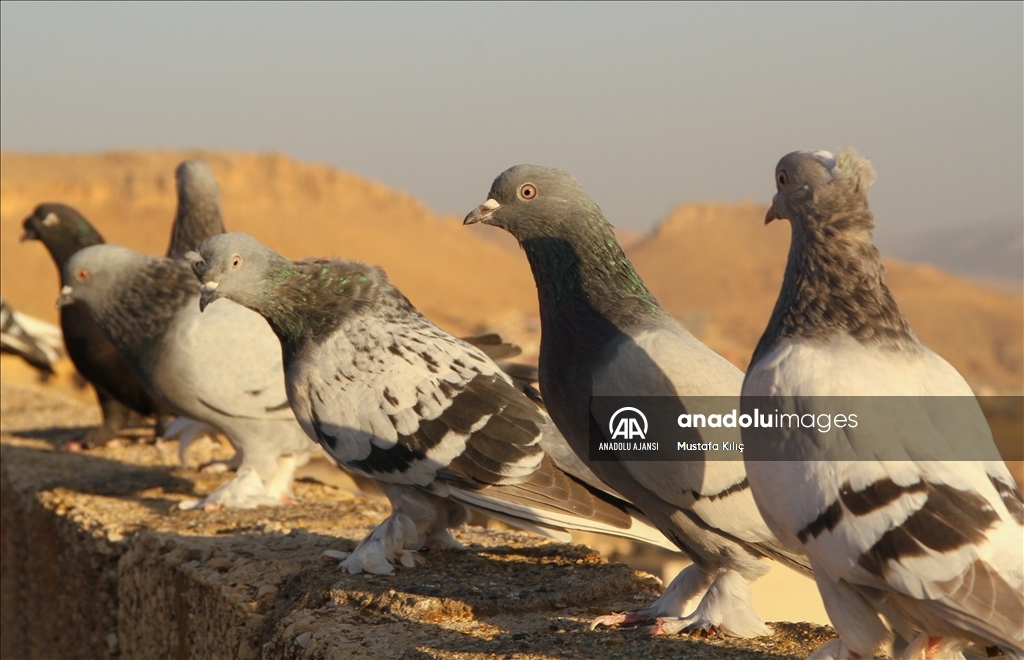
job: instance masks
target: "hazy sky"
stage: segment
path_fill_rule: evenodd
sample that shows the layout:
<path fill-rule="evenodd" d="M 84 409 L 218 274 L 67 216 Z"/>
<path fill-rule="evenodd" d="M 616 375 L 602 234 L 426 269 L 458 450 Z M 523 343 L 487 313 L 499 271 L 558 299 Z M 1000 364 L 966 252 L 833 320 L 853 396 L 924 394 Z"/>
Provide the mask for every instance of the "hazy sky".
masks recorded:
<path fill-rule="evenodd" d="M 790 150 L 854 146 L 872 159 L 879 174 L 871 198 L 881 232 L 1024 218 L 1024 7 L 1021 3 L 905 4 L 437 4 L 76 4 L 4 2 L 0 24 L 0 147 L 20 151 L 94 151 L 125 148 L 197 148 L 284 152 L 299 159 L 325 162 L 411 192 L 437 212 L 463 215 L 483 200 L 495 175 L 522 161 L 570 170 L 618 226 L 646 230 L 678 202 L 707 199 L 771 201 L 775 162 Z"/>

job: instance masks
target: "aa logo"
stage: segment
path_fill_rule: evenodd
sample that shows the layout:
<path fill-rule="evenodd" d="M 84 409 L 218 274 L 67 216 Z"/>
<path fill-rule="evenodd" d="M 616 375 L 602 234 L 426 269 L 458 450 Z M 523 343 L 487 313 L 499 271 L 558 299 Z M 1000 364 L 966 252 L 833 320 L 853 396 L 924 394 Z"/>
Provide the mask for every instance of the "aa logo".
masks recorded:
<path fill-rule="evenodd" d="M 620 439 L 632 440 L 637 439 L 644 439 L 648 430 L 648 422 L 643 412 L 636 408 L 630 407 L 623 407 L 614 412 L 609 421 L 609 431 L 611 435 L 611 440 Z"/>

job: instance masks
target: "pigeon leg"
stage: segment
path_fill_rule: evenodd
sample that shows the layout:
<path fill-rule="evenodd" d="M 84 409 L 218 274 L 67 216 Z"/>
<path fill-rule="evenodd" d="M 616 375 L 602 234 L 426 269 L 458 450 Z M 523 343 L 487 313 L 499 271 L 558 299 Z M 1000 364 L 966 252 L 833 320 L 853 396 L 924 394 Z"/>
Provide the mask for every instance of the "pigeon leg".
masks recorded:
<path fill-rule="evenodd" d="M 205 436 L 214 437 L 218 430 L 208 424 L 184 417 L 177 417 L 165 425 L 161 435 L 165 441 L 177 439 L 179 443 L 178 452 L 179 461 L 182 465 L 186 465 L 185 455 L 189 446 L 198 439 Z M 232 460 L 239 460 L 231 469 L 237 469 L 241 464 L 241 456 L 237 454 Z M 207 466 L 203 465 L 200 470 Z M 217 463 L 216 460 L 210 463 Z"/>
<path fill-rule="evenodd" d="M 277 459 L 277 469 L 267 484 L 266 489 L 267 493 L 272 497 L 278 498 L 282 504 L 294 503 L 296 501 L 291 491 L 295 472 L 299 464 L 299 457 L 295 454 L 283 455 Z"/>
<path fill-rule="evenodd" d="M 324 553 L 321 557 L 334 557 L 342 559 L 339 566 L 354 575 L 364 571 L 369 573 L 385 575 L 394 572 L 393 562 L 397 561 L 408 567 L 412 567 L 423 560 L 415 552 L 406 549 L 406 545 L 415 545 L 417 541 L 416 526 L 410 517 L 403 513 L 394 512 L 360 542 L 351 554 L 332 552 Z"/>
<path fill-rule="evenodd" d="M 674 634 L 678 632 L 715 634 L 719 632 L 728 636 L 740 638 L 749 638 L 772 634 L 772 630 L 760 618 L 751 606 L 752 595 L 746 581 L 738 572 L 731 570 L 722 570 L 717 575 L 695 610 L 691 615 L 684 617 L 660 617 L 646 630 L 653 635 Z"/>
<path fill-rule="evenodd" d="M 423 559 L 414 551 L 425 547 L 433 549 L 448 548 L 463 549 L 462 545 L 451 535 L 448 528 L 460 525 L 468 518 L 465 508 L 453 501 L 435 496 L 413 487 L 397 484 L 380 483 L 381 488 L 392 504 L 392 514 L 359 543 L 354 552 L 343 557 L 343 553 L 325 553 L 321 558 L 344 559 L 339 566 L 352 573 L 367 572 L 381 574 L 390 574 L 396 561 L 408 567 L 412 567 Z"/>
<path fill-rule="evenodd" d="M 177 418 L 174 416 L 165 412 L 158 412 L 156 415 L 156 419 L 154 429 L 154 439 L 168 439 L 166 436 L 168 428 Z"/>
<path fill-rule="evenodd" d="M 241 509 L 252 509 L 261 506 L 280 506 L 282 502 L 279 498 L 269 494 L 263 481 L 256 470 L 250 466 L 244 466 L 239 469 L 234 478 L 219 487 L 202 500 L 188 500 L 178 503 L 178 509 L 185 510 L 200 508 L 213 508 L 222 507 Z"/>
<path fill-rule="evenodd" d="M 964 660 L 963 650 L 969 644 L 964 640 L 952 637 L 936 637 L 921 633 L 910 643 L 901 656 L 901 660 Z"/>
<path fill-rule="evenodd" d="M 859 591 L 843 580 L 835 581 L 812 560 L 811 564 L 814 578 L 822 598 L 825 609 L 845 648 L 851 655 L 834 657 L 871 657 L 876 654 L 893 655 L 892 648 L 894 633 L 873 607 L 866 601 Z M 828 659 L 834 656 L 821 656 Z"/>
<path fill-rule="evenodd" d="M 117 400 L 102 387 L 93 385 L 103 414 L 103 422 L 97 427 L 87 432 L 78 438 L 77 442 L 82 448 L 89 449 L 104 446 L 112 439 L 116 437 L 121 430 L 129 426 L 134 412 L 129 408 Z"/>
<path fill-rule="evenodd" d="M 607 615 L 596 618 L 591 624 L 592 630 L 601 625 L 628 625 L 646 622 L 663 617 L 680 617 L 687 602 L 708 589 L 712 583 L 715 575 L 705 571 L 695 564 L 691 564 L 681 571 L 672 581 L 661 596 L 649 607 L 636 611 Z"/>

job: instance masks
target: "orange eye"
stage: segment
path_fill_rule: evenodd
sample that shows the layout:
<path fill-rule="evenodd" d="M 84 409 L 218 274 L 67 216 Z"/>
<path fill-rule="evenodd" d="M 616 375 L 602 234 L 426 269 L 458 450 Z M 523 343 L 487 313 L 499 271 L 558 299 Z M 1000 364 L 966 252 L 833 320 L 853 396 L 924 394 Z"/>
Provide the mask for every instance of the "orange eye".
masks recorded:
<path fill-rule="evenodd" d="M 90 274 L 87 270 L 83 269 L 79 269 L 75 274 L 76 279 L 83 282 L 88 279 Z"/>
<path fill-rule="evenodd" d="M 536 197 L 538 193 L 536 186 L 531 183 L 523 183 L 518 190 L 518 195 L 521 199 L 529 201 Z"/>
<path fill-rule="evenodd" d="M 242 258 L 238 255 L 234 255 L 231 261 L 231 268 L 236 269 L 242 264 Z"/>
<path fill-rule="evenodd" d="M 780 188 L 785 187 L 788 183 L 788 176 L 786 170 L 779 170 L 776 176 L 777 180 L 777 184 Z"/>

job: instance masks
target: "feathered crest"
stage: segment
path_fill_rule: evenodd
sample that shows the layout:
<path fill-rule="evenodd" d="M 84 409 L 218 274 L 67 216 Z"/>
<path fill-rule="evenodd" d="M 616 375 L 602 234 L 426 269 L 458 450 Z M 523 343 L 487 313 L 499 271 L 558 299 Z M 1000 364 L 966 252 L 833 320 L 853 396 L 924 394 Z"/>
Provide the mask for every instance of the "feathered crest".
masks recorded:
<path fill-rule="evenodd" d="M 836 157 L 836 168 L 841 172 L 843 176 L 851 179 L 857 188 L 865 189 L 876 180 L 876 172 L 868 159 L 858 155 L 855 149 L 848 147 L 839 151 Z"/>

